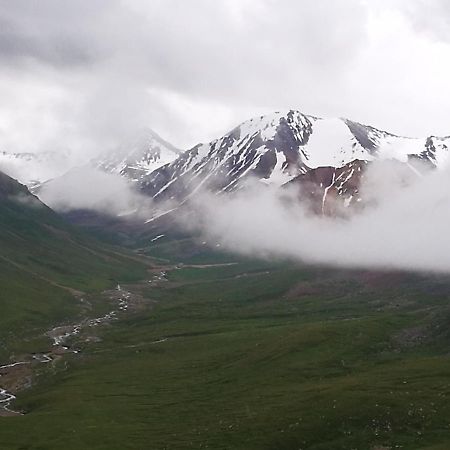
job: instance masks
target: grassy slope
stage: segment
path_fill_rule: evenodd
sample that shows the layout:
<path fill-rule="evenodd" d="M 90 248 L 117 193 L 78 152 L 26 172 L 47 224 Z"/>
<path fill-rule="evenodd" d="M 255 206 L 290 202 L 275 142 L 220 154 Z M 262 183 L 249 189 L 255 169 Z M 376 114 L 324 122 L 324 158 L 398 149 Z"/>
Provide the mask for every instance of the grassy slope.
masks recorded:
<path fill-rule="evenodd" d="M 0 444 L 9 449 L 198 449 L 202 448 L 251 450 L 278 449 L 369 449 L 381 444 L 389 447 L 443 449 L 449 447 L 450 406 L 450 360 L 447 355 L 446 316 L 450 279 L 404 275 L 383 276 L 282 265 L 244 262 L 237 266 L 203 269 L 184 268 L 170 273 L 173 283 L 146 288 L 146 297 L 159 300 L 155 308 L 103 329 L 103 341 L 86 347 L 81 357 L 71 359 L 68 370 L 42 376 L 42 382 L 21 396 L 19 405 L 31 412 L 23 417 L 7 419 L 7 427 L 0 427 Z M 410 339 L 415 329 L 423 329 L 422 340 Z M 166 342 L 154 343 L 162 338 L 168 338 Z"/>
<path fill-rule="evenodd" d="M 450 407 L 450 360 L 448 356 L 448 307 L 450 279 L 404 275 L 381 276 L 242 260 L 239 265 L 202 269 L 185 268 L 169 273 L 172 283 L 144 289 L 146 298 L 158 301 L 156 307 L 100 329 L 103 340 L 86 346 L 80 356 L 68 356 L 56 371 L 47 365 L 33 388 L 20 394 L 17 406 L 30 412 L 22 417 L 0 418 L 0 449 L 190 449 L 287 450 L 300 449 L 369 449 L 381 444 L 391 448 L 449 449 Z M 115 282 L 140 278 L 144 273 L 142 266 L 85 237 L 44 207 L 18 201 L 17 193 L 27 194 L 13 185 L 13 196 L 0 197 L 0 358 L 31 345 L 24 339 L 77 313 L 77 307 L 66 287 L 94 292 Z M 189 263 L 227 262 L 231 256 L 199 252 L 189 239 L 152 244 L 150 250 L 162 258 Z"/>
<path fill-rule="evenodd" d="M 145 271 L 144 266 L 129 259 L 124 255 L 117 254 L 114 249 L 101 246 L 78 230 L 62 220 L 52 211 L 28 193 L 25 187 L 0 173 L 0 358 L 7 354 L 7 342 L 18 340 L 18 336 L 34 333 L 36 328 L 40 329 L 63 320 L 76 313 L 78 307 L 68 288 L 91 292 L 106 288 L 119 280 L 124 281 L 144 277 Z"/>

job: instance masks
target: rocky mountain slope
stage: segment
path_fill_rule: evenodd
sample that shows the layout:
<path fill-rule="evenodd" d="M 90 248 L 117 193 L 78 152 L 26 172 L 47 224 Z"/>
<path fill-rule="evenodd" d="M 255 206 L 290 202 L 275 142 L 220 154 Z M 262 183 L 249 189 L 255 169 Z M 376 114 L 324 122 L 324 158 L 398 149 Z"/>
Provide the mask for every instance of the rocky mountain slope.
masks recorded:
<path fill-rule="evenodd" d="M 75 179 L 79 179 L 84 167 L 123 177 L 139 192 L 159 203 L 149 221 L 184 203 L 197 194 L 205 190 L 221 195 L 241 190 L 251 183 L 276 186 L 298 186 L 301 199 L 309 201 L 313 209 L 319 213 L 334 213 L 337 203 L 339 208 L 357 205 L 361 199 L 360 186 L 366 171 L 373 161 L 393 160 L 414 174 L 419 174 L 425 167 L 438 168 L 446 166 L 449 156 L 450 137 L 429 136 L 425 138 L 415 138 L 403 137 L 343 118 L 325 119 L 291 110 L 249 119 L 223 136 L 208 143 L 198 145 L 182 153 L 150 129 L 144 130 L 112 151 L 104 153 L 84 165 L 77 167 Z M 165 203 L 169 199 L 172 207 L 167 208 Z M 2 158 L 0 154 L 0 170 L 2 166 Z"/>
<path fill-rule="evenodd" d="M 323 119 L 291 110 L 285 113 L 277 113 L 252 119 L 241 124 L 222 137 L 206 144 L 200 144 L 182 154 L 173 162 L 161 167 L 142 179 L 142 190 L 156 200 L 172 200 L 182 203 L 203 189 L 219 194 L 236 191 L 256 180 L 261 183 L 278 186 L 297 183 L 308 198 L 314 198 L 314 209 L 326 210 L 326 198 L 328 193 L 340 197 L 345 207 L 358 200 L 358 187 L 367 165 L 376 160 L 393 160 L 405 165 L 413 172 L 418 172 L 418 160 L 428 167 L 443 167 L 449 157 L 448 148 L 450 137 L 407 138 L 399 136 L 345 119 Z"/>

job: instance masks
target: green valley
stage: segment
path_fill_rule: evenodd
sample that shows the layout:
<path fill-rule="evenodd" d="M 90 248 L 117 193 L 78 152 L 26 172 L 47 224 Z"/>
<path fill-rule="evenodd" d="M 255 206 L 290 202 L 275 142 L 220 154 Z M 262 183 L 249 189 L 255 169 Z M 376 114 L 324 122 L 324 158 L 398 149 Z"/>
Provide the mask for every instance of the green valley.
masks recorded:
<path fill-rule="evenodd" d="M 0 431 L 0 442 L 8 449 L 174 449 L 356 449 L 409 448 L 443 449 L 448 447 L 450 376 L 447 324 L 450 281 L 449 277 L 329 269 L 292 264 L 247 260 L 217 254 L 218 263 L 194 262 L 190 256 L 180 265 L 175 254 L 171 262 L 160 261 L 147 281 L 129 285 L 125 288 L 142 296 L 142 307 L 121 314 L 119 319 L 96 329 L 94 341 L 91 330 L 73 338 L 72 344 L 81 350 L 79 354 L 66 355 L 63 361 L 38 369 L 34 386 L 20 393 L 13 407 L 25 412 L 24 416 L 4 418 Z"/>

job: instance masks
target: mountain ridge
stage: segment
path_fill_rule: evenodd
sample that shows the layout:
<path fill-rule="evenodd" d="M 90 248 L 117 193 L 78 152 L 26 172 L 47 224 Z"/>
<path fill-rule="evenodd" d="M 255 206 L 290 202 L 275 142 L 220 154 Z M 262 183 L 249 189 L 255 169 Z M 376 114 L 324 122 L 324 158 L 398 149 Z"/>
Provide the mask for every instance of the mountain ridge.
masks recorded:
<path fill-rule="evenodd" d="M 171 144 L 150 128 L 146 127 L 141 129 L 111 150 L 104 151 L 94 157 L 76 158 L 69 150 L 57 151 L 46 151 L 35 153 L 0 151 L 0 170 L 25 184 L 33 190 L 37 190 L 44 184 L 56 178 L 60 178 L 72 170 L 87 167 L 109 173 L 118 174 L 132 181 L 138 181 L 143 176 L 148 174 L 157 168 L 172 161 L 180 154 L 181 150 Z"/>
<path fill-rule="evenodd" d="M 124 178 L 131 183 L 131 188 L 156 202 L 155 213 L 148 218 L 147 223 L 165 212 L 164 202 L 170 201 L 174 209 L 204 190 L 220 195 L 238 191 L 255 182 L 276 187 L 298 185 L 302 196 L 312 203 L 313 210 L 320 213 L 333 210 L 328 204 L 334 197 L 345 208 L 356 205 L 361 199 L 359 188 L 367 167 L 374 161 L 394 160 L 419 176 L 422 166 L 440 169 L 448 163 L 450 136 L 429 136 L 422 138 L 405 137 L 345 118 L 324 118 L 292 110 L 257 116 L 241 123 L 222 136 L 207 143 L 201 143 L 185 151 L 181 152 L 149 128 L 143 130 L 118 146 L 114 151 L 104 153 L 77 169 L 76 179 L 82 178 L 83 167 L 94 169 Z"/>
<path fill-rule="evenodd" d="M 203 188 L 218 194 L 235 191 L 244 188 L 247 182 L 255 179 L 261 183 L 282 186 L 297 180 L 301 182 L 309 171 L 325 171 L 329 168 L 340 169 L 341 173 L 348 172 L 347 183 L 353 178 L 352 167 L 358 165 L 357 161 L 369 163 L 379 160 L 395 160 L 407 166 L 413 171 L 417 171 L 415 162 L 419 161 L 430 167 L 441 168 L 447 163 L 450 138 L 431 136 L 424 138 L 413 138 L 400 136 L 344 118 L 332 119 L 321 118 L 290 109 L 287 113 L 276 113 L 251 119 L 242 123 L 223 136 L 205 144 L 200 144 L 185 152 L 171 163 L 161 167 L 145 177 L 142 184 L 142 191 L 157 201 L 170 200 L 182 203 Z M 350 204 L 357 190 L 355 186 L 349 190 L 345 184 L 338 189 L 339 194 L 349 192 L 344 196 L 345 204 Z M 358 172 L 363 172 L 364 165 L 359 165 Z"/>

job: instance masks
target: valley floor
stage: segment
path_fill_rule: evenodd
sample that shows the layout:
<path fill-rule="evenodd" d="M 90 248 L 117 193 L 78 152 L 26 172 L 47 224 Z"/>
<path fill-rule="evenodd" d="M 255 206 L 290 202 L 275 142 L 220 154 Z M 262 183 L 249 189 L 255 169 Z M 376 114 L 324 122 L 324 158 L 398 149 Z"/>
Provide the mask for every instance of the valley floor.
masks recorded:
<path fill-rule="evenodd" d="M 229 258 L 214 262 L 185 261 L 184 265 L 161 262 L 143 282 L 125 286 L 82 298 L 86 305 L 83 316 L 42 336 L 27 350 L 27 341 L 2 364 L 28 363 L 1 370 L 0 385 L 18 397 L 8 408 L 24 414 L 0 417 L 0 449 L 14 450 L 35 449 L 127 449 L 176 450 L 209 448 L 214 450 L 383 449 L 445 449 L 450 447 L 450 351 L 449 320 L 450 279 L 445 277 L 346 271 L 279 263 L 240 260 Z"/>

